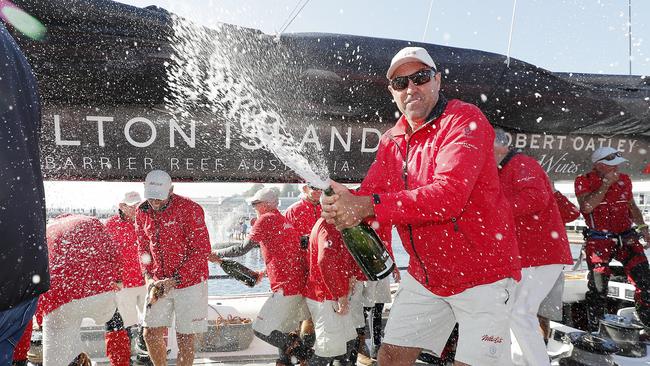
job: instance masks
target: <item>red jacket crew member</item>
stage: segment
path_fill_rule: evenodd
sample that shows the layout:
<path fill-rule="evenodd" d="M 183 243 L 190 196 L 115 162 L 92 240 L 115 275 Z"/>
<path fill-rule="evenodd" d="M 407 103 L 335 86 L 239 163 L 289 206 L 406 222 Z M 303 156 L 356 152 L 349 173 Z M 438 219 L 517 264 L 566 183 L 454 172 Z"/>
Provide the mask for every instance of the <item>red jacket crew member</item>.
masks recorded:
<path fill-rule="evenodd" d="M 641 213 L 634 200 L 631 181 L 628 175 L 618 172 L 618 166 L 627 161 L 618 151 L 610 147 L 600 147 L 592 155 L 593 170 L 575 179 L 575 191 L 583 217 L 588 228 L 585 232 L 585 250 L 588 267 L 590 272 L 586 297 L 590 330 L 594 331 L 598 329 L 599 320 L 604 316 L 610 271 L 609 264 L 613 258 L 622 263 L 625 271 L 632 283 L 636 287 L 635 298 L 637 312 L 641 320 L 646 326 L 650 326 L 650 270 L 642 246 L 638 240 L 638 229 L 646 242 L 650 244 L 650 235 Z"/>
<path fill-rule="evenodd" d="M 147 174 L 144 185 L 144 198 L 147 200 L 138 207 L 136 215 L 136 231 L 138 238 L 139 253 L 146 283 L 149 289 L 155 285 L 163 295 L 154 303 L 145 309 L 144 322 L 144 337 L 151 360 L 157 366 L 166 364 L 167 353 L 164 338 L 165 327 L 170 327 L 174 317 L 179 351 L 176 363 L 181 366 L 193 365 L 194 356 L 195 334 L 207 332 L 207 317 L 208 297 L 207 293 L 208 263 L 207 259 L 211 248 L 203 210 L 200 205 L 187 198 L 174 194 L 171 178 L 165 171 L 155 170 Z"/>
<path fill-rule="evenodd" d="M 457 100 L 448 100 L 440 93 L 441 76 L 427 51 L 419 47 L 406 47 L 395 55 L 386 74 L 392 96 L 403 115 L 380 139 L 376 157 L 361 185 L 362 191 L 373 193 L 369 195 L 353 196 L 341 184 L 331 183 L 337 195 L 323 198 L 323 216 L 340 228 L 351 227 L 367 217 L 373 217 L 381 225 L 395 225 L 410 259 L 408 273 L 404 275 L 387 324 L 384 341 L 379 351 L 378 363 L 384 366 L 413 364 L 423 347 L 440 354 L 457 321 L 460 329 L 456 360 L 467 364 L 500 365 L 510 359 L 510 338 L 508 302 L 514 281 L 520 277 L 520 266 L 512 216 L 509 204 L 501 192 L 496 164 L 493 155 L 494 130 L 477 106 Z"/>
<path fill-rule="evenodd" d="M 118 288 L 116 283 L 121 281 L 118 249 L 113 243 L 103 224 L 96 218 L 87 216 L 66 214 L 56 218 L 47 226 L 47 235 L 51 281 L 51 289 L 40 297 L 38 311 L 43 317 L 43 363 L 49 366 L 66 366 L 85 349 L 80 336 L 82 318 L 92 318 L 96 324 L 104 324 L 112 317 L 116 309 L 115 292 Z"/>
<path fill-rule="evenodd" d="M 221 257 L 234 257 L 243 255 L 256 247 L 260 247 L 266 267 L 266 272 L 273 293 L 263 306 L 253 324 L 253 328 L 257 337 L 278 348 L 279 354 L 278 364 L 290 365 L 291 361 L 285 353 L 290 344 L 290 339 L 288 334 L 299 326 L 301 322 L 309 317 L 302 291 L 307 279 L 307 264 L 304 252 L 300 247 L 300 236 L 293 226 L 277 209 L 279 202 L 279 191 L 275 188 L 263 188 L 258 191 L 248 200 L 257 213 L 257 219 L 244 243 L 214 251 L 210 256 L 210 260 L 218 263 Z"/>
<path fill-rule="evenodd" d="M 508 147 L 509 142 L 505 131 L 498 128 L 495 132 L 494 149 L 495 159 L 499 167 L 499 178 L 503 193 L 510 202 L 514 220 L 522 268 L 522 277 L 515 287 L 512 305 L 511 330 L 515 337 L 520 349 L 513 349 L 513 363 L 529 365 L 550 365 L 544 341 L 537 327 L 538 322 L 537 315 L 540 305 L 562 273 L 564 264 L 573 263 L 565 228 L 555 199 L 550 181 L 546 173 L 536 160 Z"/>

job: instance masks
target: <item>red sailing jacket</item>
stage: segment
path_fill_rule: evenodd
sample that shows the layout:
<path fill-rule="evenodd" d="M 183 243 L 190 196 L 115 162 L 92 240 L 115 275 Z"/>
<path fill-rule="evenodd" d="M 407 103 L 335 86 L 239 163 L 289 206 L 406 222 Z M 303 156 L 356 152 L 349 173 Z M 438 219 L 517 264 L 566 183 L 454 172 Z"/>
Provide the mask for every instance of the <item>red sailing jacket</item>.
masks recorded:
<path fill-rule="evenodd" d="M 441 112 L 445 100 L 441 98 L 427 124 L 412 134 L 406 134 L 407 122 L 403 116 L 381 138 L 376 157 L 362 184 L 362 191 L 378 194 L 374 199 L 374 210 L 377 221 L 383 225 L 395 224 L 409 256 L 409 273 L 429 290 L 438 295 L 447 296 L 459 293 L 470 287 L 491 283 L 504 278 L 520 279 L 520 265 L 513 220 L 508 203 L 501 191 L 493 152 L 494 130 L 477 106 L 451 99 Z"/>
<path fill-rule="evenodd" d="M 554 196 L 560 212 L 563 222 L 566 224 L 575 220 L 580 216 L 580 212 L 578 208 L 565 196 L 559 191 L 555 191 Z"/>
<path fill-rule="evenodd" d="M 116 245 L 120 254 L 121 265 L 122 271 L 121 276 L 123 284 L 125 288 L 144 286 L 145 283 L 141 268 L 138 250 L 137 237 L 135 230 L 134 223 L 123 219 L 118 215 L 111 216 L 106 223 L 106 230 L 112 236 L 114 245 Z"/>
<path fill-rule="evenodd" d="M 300 247 L 300 236 L 296 230 L 278 210 L 262 214 L 256 221 L 250 232 L 250 240 L 259 243 L 266 267 L 267 274 L 273 293 L 282 290 L 284 295 L 289 296 L 302 293 L 306 280 L 308 269 L 304 252 Z"/>
<path fill-rule="evenodd" d="M 633 198 L 631 181 L 628 175 L 624 174 L 620 174 L 617 182 L 611 185 L 605 195 L 603 200 L 599 205 L 595 207 L 591 214 L 586 214 L 582 212 L 586 225 L 593 230 L 610 232 L 611 233 L 621 233 L 631 228 L 632 224 L 629 208 L 629 201 Z M 602 185 L 602 180 L 594 170 L 586 174 L 578 176 L 575 181 L 575 191 L 577 197 L 597 190 Z"/>
<path fill-rule="evenodd" d="M 81 215 L 71 215 L 67 214 L 58 217 L 49 224 L 46 231 L 49 256 L 49 266 L 51 278 L 51 286 L 49 291 L 40 296 L 38 312 L 45 315 L 67 303 L 113 290 L 110 283 L 119 281 L 121 270 L 116 247 L 111 241 L 111 237 L 106 231 L 104 226 L 97 218 Z"/>
<path fill-rule="evenodd" d="M 172 193 L 166 207 L 161 211 L 154 211 L 146 201 L 139 206 L 137 210 L 135 227 L 138 238 L 139 253 L 143 270 L 152 275 L 155 280 L 159 280 L 177 276 L 180 281 L 178 288 L 184 288 L 197 284 L 208 279 L 208 262 L 207 258 L 211 250 L 208 231 L 204 219 L 204 213 L 201 206 L 187 198 Z"/>
<path fill-rule="evenodd" d="M 350 290 L 349 286 L 351 278 L 356 276 L 358 266 L 344 245 L 340 232 L 332 225 L 327 223 L 321 218 L 316 222 L 311 233 L 309 243 L 309 277 L 303 293 L 305 297 L 321 302 L 328 300 L 336 300 L 348 294 Z"/>
<path fill-rule="evenodd" d="M 504 160 L 509 159 L 499 170 L 499 176 L 503 193 L 510 202 L 514 218 L 522 268 L 554 264 L 569 264 L 573 263 L 565 228 L 553 192 L 548 176 L 536 160 L 523 154 L 512 151 Z"/>
<path fill-rule="evenodd" d="M 322 210 L 320 204 L 315 204 L 304 198 L 301 199 L 287 208 L 284 214 L 286 218 L 296 229 L 300 235 L 310 235 L 312 229 L 318 219 L 320 218 Z"/>

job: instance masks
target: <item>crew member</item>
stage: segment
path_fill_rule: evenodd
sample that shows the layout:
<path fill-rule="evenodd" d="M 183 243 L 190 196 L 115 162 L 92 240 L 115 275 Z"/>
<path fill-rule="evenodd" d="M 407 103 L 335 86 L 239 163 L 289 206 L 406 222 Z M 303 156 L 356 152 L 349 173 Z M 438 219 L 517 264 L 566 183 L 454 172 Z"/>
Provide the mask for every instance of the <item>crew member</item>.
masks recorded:
<path fill-rule="evenodd" d="M 174 317 L 179 352 L 176 363 L 181 366 L 193 365 L 196 334 L 207 332 L 207 313 L 208 299 L 207 290 L 208 264 L 207 260 L 210 250 L 209 236 L 201 206 L 187 198 L 173 193 L 172 180 L 168 173 L 160 170 L 153 170 L 147 174 L 144 184 L 144 202 L 137 208 L 135 225 L 138 238 L 139 253 L 147 289 L 157 288 L 148 292 L 147 302 L 152 304 L 146 307 L 143 322 L 144 336 L 151 361 L 157 366 L 166 365 L 167 350 L 163 335 Z"/>
<path fill-rule="evenodd" d="M 441 76 L 427 51 L 419 47 L 406 47 L 395 55 L 386 74 L 390 91 L 402 115 L 394 126 L 381 137 L 376 157 L 361 185 L 361 195 L 353 195 L 342 185 L 332 182 L 335 195 L 323 198 L 323 216 L 340 229 L 356 225 L 363 219 L 372 218 L 379 227 L 395 225 L 410 258 L 408 273 L 403 275 L 400 290 L 392 307 L 378 361 L 382 365 L 412 365 L 423 348 L 440 354 L 455 324 L 459 322 L 459 339 L 456 362 L 477 365 L 502 365 L 510 359 L 509 303 L 514 283 L 520 276 L 520 265 L 512 215 L 509 204 L 500 189 L 497 169 L 493 154 L 494 130 L 478 107 L 458 100 L 447 100 L 440 92 Z"/>
<path fill-rule="evenodd" d="M 117 293 L 118 310 L 106 325 L 106 354 L 112 366 L 130 365 L 131 345 L 129 329 L 139 324 L 141 317 L 144 312 L 145 298 L 147 293 L 140 265 L 138 250 L 137 237 L 134 225 L 137 206 L 142 202 L 139 192 L 127 192 L 118 205 L 118 214 L 109 218 L 106 224 L 106 229 L 113 239 L 113 244 L 117 246 L 121 268 L 122 289 Z"/>
<path fill-rule="evenodd" d="M 573 263 L 567 236 L 550 181 L 546 173 L 536 160 L 508 146 L 509 142 L 505 131 L 497 128 L 494 143 L 494 156 L 499 168 L 499 177 L 503 193 L 510 202 L 514 220 L 522 268 L 522 277 L 515 287 L 512 306 L 511 330 L 516 339 L 520 349 L 513 347 L 512 351 L 513 363 L 517 365 L 550 365 L 545 343 L 537 328 L 538 324 L 537 314 L 541 303 L 562 273 L 563 265 Z"/>
<path fill-rule="evenodd" d="M 308 357 L 304 346 L 294 344 L 288 333 L 297 328 L 303 320 L 309 317 L 302 291 L 307 278 L 307 263 L 300 247 L 299 234 L 295 229 L 277 209 L 279 202 L 279 191 L 275 188 L 262 188 L 248 200 L 257 213 L 257 218 L 248 237 L 240 244 L 214 251 L 210 256 L 210 261 L 219 263 L 222 257 L 234 257 L 243 255 L 256 247 L 260 247 L 273 294 L 264 304 L 253 324 L 253 328 L 257 337 L 278 348 L 279 352 L 278 365 L 291 365 L 290 352 L 290 348 L 296 357 L 303 361 Z"/>
<path fill-rule="evenodd" d="M 625 272 L 633 285 L 636 287 L 635 296 L 636 309 L 640 319 L 646 326 L 650 326 L 650 271 L 643 247 L 639 242 L 639 233 L 650 244 L 650 235 L 642 214 L 634 200 L 631 181 L 629 176 L 618 171 L 619 165 L 627 161 L 616 148 L 602 147 L 593 152 L 591 158 L 593 165 L 592 171 L 575 178 L 575 191 L 582 215 L 588 228 L 585 232 L 585 252 L 589 271 L 586 298 L 588 309 L 588 321 L 590 330 L 594 331 L 598 329 L 599 320 L 605 315 L 605 306 L 608 290 L 608 283 L 611 272 L 609 264 L 612 259 L 616 259 L 623 264 Z"/>

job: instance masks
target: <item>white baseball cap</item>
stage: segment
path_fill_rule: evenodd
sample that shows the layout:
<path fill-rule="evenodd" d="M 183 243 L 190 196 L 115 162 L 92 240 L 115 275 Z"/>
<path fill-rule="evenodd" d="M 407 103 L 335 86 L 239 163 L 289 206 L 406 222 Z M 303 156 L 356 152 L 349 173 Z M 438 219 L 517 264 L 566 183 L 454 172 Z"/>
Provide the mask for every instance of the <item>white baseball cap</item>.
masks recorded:
<path fill-rule="evenodd" d="M 144 199 L 156 199 L 163 200 L 168 198 L 170 190 L 172 186 L 172 181 L 170 176 L 167 172 L 160 170 L 153 170 L 147 174 L 144 184 Z"/>
<path fill-rule="evenodd" d="M 139 193 L 134 191 L 132 191 L 126 193 L 120 202 L 129 205 L 129 206 L 142 202 L 142 201 L 141 197 Z"/>
<path fill-rule="evenodd" d="M 420 47 L 405 47 L 398 52 L 392 59 L 391 64 L 386 74 L 387 79 L 391 79 L 396 69 L 402 65 L 409 62 L 420 62 L 436 70 L 436 66 L 432 58 L 424 48 Z"/>
<path fill-rule="evenodd" d="M 606 165 L 614 166 L 629 161 L 622 157 L 620 151 L 617 150 L 611 147 L 600 147 L 592 154 L 591 159 L 593 163 L 602 163 Z"/>
<path fill-rule="evenodd" d="M 274 187 L 266 187 L 257 191 L 252 197 L 247 199 L 248 204 L 254 204 L 261 202 L 266 202 L 278 205 L 279 199 L 279 190 Z"/>

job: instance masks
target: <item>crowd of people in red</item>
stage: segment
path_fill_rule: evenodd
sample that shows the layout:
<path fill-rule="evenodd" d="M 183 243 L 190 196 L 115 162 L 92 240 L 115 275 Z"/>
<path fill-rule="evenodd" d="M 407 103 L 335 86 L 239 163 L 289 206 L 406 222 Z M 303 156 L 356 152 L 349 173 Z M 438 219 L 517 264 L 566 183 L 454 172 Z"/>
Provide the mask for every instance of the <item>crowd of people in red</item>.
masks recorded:
<path fill-rule="evenodd" d="M 278 209 L 278 190 L 264 187 L 249 199 L 258 216 L 242 244 L 212 251 L 203 210 L 197 203 L 174 193 L 171 175 L 157 169 L 146 174 L 143 200 L 137 192 L 126 193 L 117 213 L 104 224 L 94 217 L 66 214 L 51 220 L 45 233 L 49 255 L 49 290 L 38 287 L 22 291 L 30 295 L 0 307 L 0 316 L 20 305 L 23 319 L 36 312 L 37 322 L 43 326 L 43 357 L 46 366 L 68 365 L 72 360 L 87 362 L 79 334 L 84 317 L 106 325 L 107 355 L 112 365 L 130 365 L 132 336 L 141 334 L 153 365 L 167 365 L 166 329 L 174 322 L 178 346 L 177 365 L 191 365 L 194 359 L 196 335 L 207 331 L 207 296 L 208 262 L 241 255 L 259 246 L 267 268 L 258 277 L 268 276 L 272 293 L 252 325 L 256 335 L 279 349 L 278 365 L 302 364 L 325 365 L 335 362 L 355 365 L 364 346 L 365 315 L 379 304 L 391 301 L 387 281 L 368 281 L 344 245 L 340 230 L 366 221 L 372 224 L 391 254 L 391 231 L 395 227 L 409 256 L 408 271 L 401 276 L 397 269 L 393 276 L 400 283 L 382 340 L 381 332 L 372 335 L 381 365 L 412 365 L 423 348 L 441 355 L 454 328 L 458 327 L 456 365 L 550 364 L 537 316 L 547 297 L 561 280 L 563 265 L 573 263 L 564 224 L 576 218 L 579 211 L 556 191 L 538 162 L 509 146 L 506 133 L 491 126 L 478 107 L 440 94 L 441 75 L 426 49 L 407 46 L 395 55 L 386 74 L 390 92 L 402 114 L 394 126 L 382 135 L 375 160 L 357 191 L 331 181 L 334 195 L 323 197 L 319 189 L 305 184 L 302 199 L 282 214 Z M 588 293 L 590 326 L 596 326 L 603 313 L 611 259 L 620 260 L 636 288 L 637 310 L 642 323 L 650 325 L 650 271 L 638 234 L 650 243 L 650 233 L 633 198 L 630 178 L 616 170 L 625 160 L 617 150 L 603 146 L 592 153 L 593 170 L 576 178 L 575 188 L 580 210 L 587 223 L 585 251 L 590 272 Z M 23 362 L 32 324 L 19 323 L 7 338 L 0 331 L 0 350 L 11 349 L 15 362 Z M 516 339 L 519 349 L 511 348 L 511 333 Z M 291 335 L 302 328 L 302 338 Z"/>

